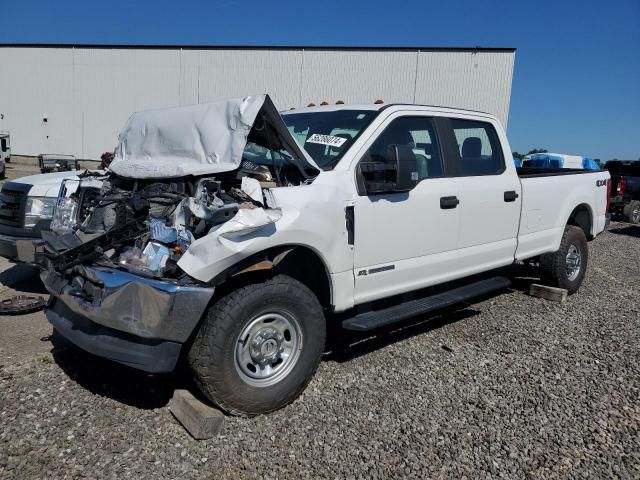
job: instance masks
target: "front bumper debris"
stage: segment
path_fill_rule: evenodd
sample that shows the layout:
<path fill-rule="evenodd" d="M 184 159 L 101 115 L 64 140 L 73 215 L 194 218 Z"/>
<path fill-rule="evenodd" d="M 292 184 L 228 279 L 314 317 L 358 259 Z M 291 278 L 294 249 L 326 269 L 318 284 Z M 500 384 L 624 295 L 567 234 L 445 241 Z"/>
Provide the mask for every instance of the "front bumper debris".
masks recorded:
<path fill-rule="evenodd" d="M 76 315 L 68 320 L 74 321 L 75 316 L 84 317 L 97 325 L 145 339 L 164 340 L 181 343 L 186 342 L 198 323 L 214 292 L 213 288 L 177 285 L 177 283 L 149 278 L 118 270 L 89 267 L 77 267 L 68 278 L 54 271 L 47 270 L 41 273 L 41 278 L 49 293 L 56 299 L 55 304 L 63 304 Z"/>

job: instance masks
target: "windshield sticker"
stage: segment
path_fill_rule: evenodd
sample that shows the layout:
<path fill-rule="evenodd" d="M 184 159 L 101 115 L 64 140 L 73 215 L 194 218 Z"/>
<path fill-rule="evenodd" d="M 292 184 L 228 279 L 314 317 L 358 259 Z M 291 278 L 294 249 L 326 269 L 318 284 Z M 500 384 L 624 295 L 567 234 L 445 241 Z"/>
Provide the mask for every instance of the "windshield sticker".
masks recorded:
<path fill-rule="evenodd" d="M 313 134 L 307 139 L 306 143 L 313 143 L 331 146 L 337 147 L 341 147 L 347 140 L 346 138 L 329 135 L 317 134 Z"/>

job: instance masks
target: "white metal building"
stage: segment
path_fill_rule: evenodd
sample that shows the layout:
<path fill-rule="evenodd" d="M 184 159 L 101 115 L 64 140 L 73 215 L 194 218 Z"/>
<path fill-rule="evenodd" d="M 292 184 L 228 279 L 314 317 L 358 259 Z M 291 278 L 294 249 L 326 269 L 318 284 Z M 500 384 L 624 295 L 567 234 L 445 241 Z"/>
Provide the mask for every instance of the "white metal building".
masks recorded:
<path fill-rule="evenodd" d="M 268 92 L 280 110 L 312 103 L 341 101 L 367 103 L 381 98 L 387 103 L 404 102 L 465 108 L 494 113 L 506 124 L 508 115 L 515 49 L 449 48 L 200 47 L 164 46 L 25 45 L 0 45 L 0 130 L 11 131 L 12 154 L 33 155 L 44 153 L 72 154 L 81 159 L 97 159 L 101 153 L 115 148 L 118 133 L 131 113 L 139 110 L 188 104 Z"/>

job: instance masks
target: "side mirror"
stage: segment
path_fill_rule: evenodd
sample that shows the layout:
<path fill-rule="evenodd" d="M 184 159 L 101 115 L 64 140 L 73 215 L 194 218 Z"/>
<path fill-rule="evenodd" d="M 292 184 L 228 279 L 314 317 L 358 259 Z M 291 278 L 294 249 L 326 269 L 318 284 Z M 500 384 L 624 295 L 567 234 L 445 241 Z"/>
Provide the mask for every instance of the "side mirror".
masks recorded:
<path fill-rule="evenodd" d="M 413 189 L 417 183 L 418 179 L 418 172 L 416 156 L 411 149 L 406 145 L 391 144 L 387 149 L 386 162 L 360 162 L 360 169 L 366 194 L 373 194 L 399 192 L 405 192 Z"/>
<path fill-rule="evenodd" d="M 396 180 L 395 191 L 402 192 L 412 190 L 416 185 L 418 181 L 418 171 L 417 160 L 415 155 L 410 147 L 406 145 L 389 145 L 387 152 L 387 157 L 393 160 L 396 165 Z"/>

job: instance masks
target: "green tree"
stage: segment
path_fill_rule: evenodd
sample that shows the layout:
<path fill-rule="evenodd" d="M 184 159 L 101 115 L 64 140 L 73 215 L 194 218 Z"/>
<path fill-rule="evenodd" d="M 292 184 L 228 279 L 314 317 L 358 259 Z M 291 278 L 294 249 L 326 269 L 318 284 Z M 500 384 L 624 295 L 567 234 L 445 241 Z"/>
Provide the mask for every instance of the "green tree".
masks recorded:
<path fill-rule="evenodd" d="M 529 155 L 539 153 L 548 153 L 548 150 L 545 149 L 535 148 L 531 150 L 525 155 Z"/>
<path fill-rule="evenodd" d="M 526 154 L 522 154 L 518 152 L 512 152 L 514 158 L 521 160 L 526 156 L 529 155 L 539 153 L 547 153 L 548 151 L 549 150 L 538 148 L 533 148 L 535 149 L 529 150 Z"/>

